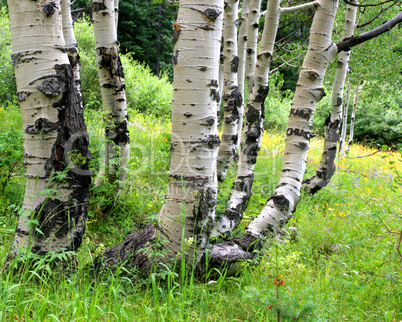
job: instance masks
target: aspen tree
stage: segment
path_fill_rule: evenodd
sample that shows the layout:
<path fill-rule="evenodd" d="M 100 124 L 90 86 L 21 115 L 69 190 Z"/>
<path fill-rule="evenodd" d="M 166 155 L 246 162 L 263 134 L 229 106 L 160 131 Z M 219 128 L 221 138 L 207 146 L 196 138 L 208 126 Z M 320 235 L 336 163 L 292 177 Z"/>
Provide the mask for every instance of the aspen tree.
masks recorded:
<path fill-rule="evenodd" d="M 339 132 L 342 118 L 343 96 L 343 92 L 344 86 L 348 72 L 351 50 L 349 51 L 344 51 L 340 53 L 337 62 L 337 67 L 332 90 L 331 113 L 327 119 L 325 124 L 324 141 L 324 145 L 320 163 L 314 175 L 308 179 L 303 181 L 304 188 L 313 194 L 315 193 L 327 185 L 335 172 L 335 162 L 337 151 L 337 147 L 339 140 Z M 350 38 L 353 34 L 355 29 L 356 16 L 357 12 L 357 7 L 349 4 L 346 10 L 344 27 L 342 39 Z"/>
<path fill-rule="evenodd" d="M 298 6 L 286 8 L 280 8 L 280 0 L 273 0 L 268 2 L 265 24 L 258 54 L 256 60 L 254 71 L 254 83 L 247 104 L 245 114 L 245 120 L 241 138 L 241 150 L 239 154 L 239 158 L 236 176 L 226 210 L 225 215 L 220 218 L 217 227 L 218 233 L 228 233 L 238 226 L 241 220 L 251 195 L 251 190 L 254 178 L 254 168 L 260 148 L 263 131 L 264 106 L 265 100 L 269 90 L 269 75 L 277 32 L 281 15 L 290 12 L 300 10 L 317 5 L 316 1 L 311 2 Z"/>
<path fill-rule="evenodd" d="M 15 257 L 20 250 L 29 250 L 38 254 L 45 254 L 50 251 L 76 250 L 81 243 L 86 221 L 90 179 L 88 168 L 88 162 L 91 157 L 88 147 L 88 137 L 83 115 L 81 97 L 74 78 L 74 73 L 67 54 L 62 29 L 62 21 L 60 0 L 45 1 L 17 0 L 8 0 L 13 53 L 12 60 L 14 65 L 17 85 L 17 98 L 20 103 L 24 135 L 24 151 L 26 186 L 22 209 L 23 213 L 17 225 L 15 237 L 11 247 L 9 258 Z"/>
<path fill-rule="evenodd" d="M 116 15 L 118 11 L 113 0 L 94 0 L 92 9 L 97 63 L 99 79 L 101 89 L 102 103 L 105 116 L 105 145 L 104 156 L 99 173 L 95 181 L 96 186 L 100 186 L 105 178 L 111 184 L 122 182 L 126 179 L 125 165 L 128 158 L 130 150 L 128 124 L 124 78 L 124 74 L 119 55 L 116 24 L 117 20 Z"/>
<path fill-rule="evenodd" d="M 353 141 L 354 135 L 354 129 L 356 113 L 357 105 L 360 92 L 362 91 L 365 84 L 365 80 L 361 86 L 361 88 L 359 82 L 356 86 L 356 88 L 354 93 L 353 108 L 350 123 L 350 132 L 346 149 L 345 150 L 345 155 L 348 155 L 348 153 L 351 147 Z"/>
<path fill-rule="evenodd" d="M 217 169 L 218 173 L 218 180 L 222 181 L 225 179 L 227 170 L 237 151 L 238 145 L 239 110 L 242 104 L 242 95 L 239 90 L 237 73 L 238 74 L 239 59 L 237 50 L 238 46 L 237 41 L 238 0 L 228 0 L 225 5 L 225 18 L 223 42 L 223 73 L 224 71 L 222 96 L 223 104 L 223 126 L 221 139 L 221 143 L 219 148 Z"/>
<path fill-rule="evenodd" d="M 159 213 L 156 222 L 137 233 L 129 236 L 120 244 L 106 251 L 95 264 L 104 261 L 112 263 L 125 260 L 130 254 L 134 254 L 131 264 L 148 271 L 153 264 L 145 252 L 138 252 L 147 243 L 160 240 L 167 241 L 162 245 L 170 258 L 180 256 L 185 243 L 189 262 L 196 265 L 203 253 L 213 225 L 217 191 L 217 158 L 219 143 L 216 112 L 219 100 L 218 85 L 220 48 L 223 14 L 223 0 L 182 0 L 180 3 L 178 17 L 175 24 L 176 36 L 173 58 L 174 70 L 170 180 L 165 203 Z M 169 258 L 159 258 L 158 261 L 169 262 Z"/>

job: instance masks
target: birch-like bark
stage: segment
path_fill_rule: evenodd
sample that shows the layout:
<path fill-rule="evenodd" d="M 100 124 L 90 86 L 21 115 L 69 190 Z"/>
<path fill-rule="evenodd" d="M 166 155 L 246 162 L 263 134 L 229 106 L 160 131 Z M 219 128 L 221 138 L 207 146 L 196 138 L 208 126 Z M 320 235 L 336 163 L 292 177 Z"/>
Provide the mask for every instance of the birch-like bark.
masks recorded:
<path fill-rule="evenodd" d="M 215 229 L 221 234 L 225 234 L 235 229 L 241 220 L 251 195 L 251 190 L 254 178 L 254 168 L 260 148 L 263 131 L 264 103 L 269 90 L 269 73 L 272 61 L 272 55 L 274 50 L 275 40 L 279 24 L 279 19 L 285 8 L 280 8 L 280 0 L 270 0 L 268 4 L 264 27 L 255 69 L 254 85 L 249 97 L 245 114 L 245 122 L 241 139 L 241 150 L 239 154 L 239 159 L 236 176 L 226 211 L 224 216 L 220 217 Z M 317 1 L 306 4 L 311 7 L 317 5 Z"/>
<path fill-rule="evenodd" d="M 70 63 L 73 69 L 74 76 L 78 90 L 81 94 L 81 82 L 80 73 L 79 58 L 77 42 L 75 36 L 74 29 L 74 25 L 71 13 L 71 0 L 61 0 L 62 23 L 63 29 L 64 41 L 65 39 L 65 45 Z"/>
<path fill-rule="evenodd" d="M 88 137 L 83 115 L 81 98 L 66 51 L 62 28 L 62 21 L 60 0 L 53 0 L 37 2 L 29 0 L 8 0 L 13 54 L 12 61 L 15 68 L 17 87 L 17 98 L 20 104 L 24 134 L 24 161 L 26 172 L 26 186 L 23 204 L 23 215 L 19 220 L 9 256 L 9 260 L 22 250 L 30 250 L 39 254 L 44 254 L 50 251 L 76 250 L 81 243 L 87 214 L 87 203 L 89 196 L 90 173 L 88 169 L 88 164 L 91 157 L 88 147 Z"/>
<path fill-rule="evenodd" d="M 350 89 L 351 85 L 350 80 L 348 80 L 347 87 L 345 95 L 345 102 L 343 110 L 342 121 L 342 130 L 341 135 L 339 141 L 339 154 L 342 155 L 345 149 L 346 136 L 347 130 L 348 114 L 348 110 L 350 93 Z"/>
<path fill-rule="evenodd" d="M 242 95 L 239 90 L 237 77 L 239 61 L 237 53 L 237 30 L 238 8 L 238 0 L 230 0 L 225 3 L 224 16 L 225 17 L 223 42 L 223 69 L 224 73 L 222 99 L 223 101 L 223 126 L 221 139 L 221 143 L 219 148 L 217 170 L 218 180 L 222 181 L 226 178 L 227 171 L 233 159 L 237 152 L 238 144 L 238 138 L 239 110 L 242 104 Z"/>
<path fill-rule="evenodd" d="M 105 116 L 105 144 L 104 155 L 99 174 L 94 182 L 99 187 L 105 179 L 112 184 L 123 182 L 126 177 L 125 165 L 128 158 L 130 150 L 128 124 L 128 120 L 123 70 L 119 55 L 116 27 L 115 10 L 115 1 L 111 0 L 93 0 L 93 20 L 95 40 L 95 46 L 99 80 L 101 88 L 102 103 Z"/>
<path fill-rule="evenodd" d="M 350 131 L 349 138 L 346 149 L 345 150 L 345 154 L 348 155 L 348 153 L 351 147 L 353 140 L 354 136 L 354 132 L 355 118 L 357 106 L 359 95 L 363 88 L 365 84 L 365 82 L 364 81 L 362 85 L 359 89 L 359 82 L 356 86 L 356 89 L 354 95 L 354 96 L 353 108 L 350 122 Z"/>
<path fill-rule="evenodd" d="M 327 66 L 337 53 L 337 47 L 331 40 L 332 33 L 338 2 L 331 0 L 320 0 L 311 26 L 309 47 L 302 66 L 289 118 L 286 136 L 286 142 L 280 179 L 277 187 L 262 211 L 246 228 L 242 241 L 242 248 L 249 247 L 253 248 L 258 245 L 254 242 L 259 238 L 271 234 L 276 236 L 280 229 L 287 223 L 300 199 L 300 193 L 303 175 L 306 168 L 306 161 L 312 126 L 313 114 L 317 103 L 324 96 L 323 81 Z"/>
<path fill-rule="evenodd" d="M 258 39 L 259 21 L 260 16 L 261 0 L 250 0 L 249 12 L 248 17 L 247 41 L 246 50 L 246 65 L 245 72 L 249 94 L 252 92 L 254 77 L 254 70 L 256 62 L 257 48 Z"/>
<path fill-rule="evenodd" d="M 339 141 L 339 133 L 342 116 L 343 100 L 343 91 L 349 67 L 349 63 L 351 51 L 344 51 L 339 54 L 335 76 L 332 90 L 331 113 L 325 122 L 324 141 L 324 148 L 318 168 L 312 177 L 303 181 L 304 188 L 312 194 L 327 186 L 335 172 L 335 162 L 337 151 L 337 145 Z M 357 6 L 348 5 L 346 10 L 344 27 L 342 39 L 352 37 L 355 29 L 357 9 Z"/>
<path fill-rule="evenodd" d="M 216 112 L 219 99 L 218 86 L 220 47 L 222 32 L 223 8 L 223 0 L 181 0 L 176 25 L 176 39 L 173 56 L 174 74 L 173 88 L 172 127 L 170 180 L 166 200 L 158 216 L 157 224 L 152 224 L 139 233 L 128 236 L 126 240 L 103 254 L 103 260 L 115 262 L 125 260 L 129 254 L 135 254 L 132 263 L 138 267 L 149 269 L 152 265 L 149 258 L 142 252 L 138 252 L 138 246 L 156 240 L 164 240 L 163 247 L 168 254 L 166 258 L 159 257 L 157 261 L 165 263 L 181 255 L 183 249 L 188 255 L 187 259 L 190 264 L 197 264 L 204 250 L 213 226 L 217 192 L 217 160 L 219 141 Z"/>
<path fill-rule="evenodd" d="M 240 25 L 238 36 L 238 55 L 239 59 L 238 76 L 238 81 L 239 91 L 242 96 L 242 103 L 239 109 L 239 120 L 237 130 L 237 135 L 238 139 L 237 144 L 237 152 L 239 148 L 243 124 L 244 113 L 245 99 L 245 77 L 246 55 L 247 38 L 248 22 L 249 8 L 250 4 L 250 0 L 244 0 L 242 4 L 241 12 Z"/>

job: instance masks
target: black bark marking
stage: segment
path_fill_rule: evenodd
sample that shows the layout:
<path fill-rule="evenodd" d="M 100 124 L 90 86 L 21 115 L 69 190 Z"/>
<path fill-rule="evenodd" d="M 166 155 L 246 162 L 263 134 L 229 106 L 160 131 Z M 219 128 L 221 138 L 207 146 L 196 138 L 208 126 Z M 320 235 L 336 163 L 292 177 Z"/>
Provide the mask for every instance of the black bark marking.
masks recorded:
<path fill-rule="evenodd" d="M 271 199 L 274 204 L 280 211 L 288 213 L 287 212 L 289 211 L 290 203 L 289 201 L 285 196 L 281 195 L 274 195 L 270 197 L 269 202 Z"/>
<path fill-rule="evenodd" d="M 239 57 L 237 55 L 233 55 L 233 57 L 231 61 L 231 72 L 236 73 L 238 72 L 239 61 Z"/>
<path fill-rule="evenodd" d="M 107 9 L 107 7 L 104 3 L 100 2 L 93 2 L 92 11 L 94 12 Z"/>
<path fill-rule="evenodd" d="M 221 14 L 221 11 L 211 8 L 206 9 L 203 13 L 209 18 L 209 19 L 213 21 L 217 19 L 216 18 Z"/>
<path fill-rule="evenodd" d="M 57 130 L 59 126 L 57 122 L 55 123 L 49 121 L 48 119 L 44 118 L 40 118 L 35 121 L 35 124 L 28 124 L 25 130 L 25 133 L 31 134 L 48 133 L 52 131 Z"/>
<path fill-rule="evenodd" d="M 145 249 L 154 249 L 153 244 L 158 230 L 163 236 L 164 239 L 167 235 L 162 228 L 152 223 L 140 231 L 129 235 L 119 244 L 104 251 L 103 254 L 96 258 L 93 263 L 92 268 L 96 273 L 100 273 L 106 269 L 114 269 L 124 264 L 138 269 L 139 274 L 148 275 L 151 270 L 154 259 Z"/>
<path fill-rule="evenodd" d="M 246 119 L 248 123 L 252 124 L 258 122 L 260 118 L 260 110 L 255 109 L 251 104 L 248 104 L 247 106 Z"/>
<path fill-rule="evenodd" d="M 307 73 L 307 77 L 308 79 L 313 81 L 317 79 L 318 77 L 319 79 L 319 74 L 314 71 L 308 71 Z"/>
<path fill-rule="evenodd" d="M 205 222 L 211 209 L 215 208 L 216 204 L 216 192 L 212 188 L 208 187 L 208 188 L 200 190 L 197 194 L 196 199 L 196 203 L 193 209 L 194 225 L 194 233 L 199 234 L 204 231 L 208 233 L 212 231 L 213 225 L 212 219 L 205 223 Z"/>
<path fill-rule="evenodd" d="M 250 48 L 247 48 L 246 50 L 248 55 L 249 54 L 250 55 L 254 53 L 254 49 Z"/>
<path fill-rule="evenodd" d="M 172 63 L 173 65 L 177 65 L 178 61 L 179 50 L 175 50 L 174 54 L 172 56 Z"/>
<path fill-rule="evenodd" d="M 114 144 L 119 146 L 123 146 L 129 143 L 130 142 L 128 126 L 127 121 L 124 120 L 123 122 L 114 125 L 114 127 L 106 127 L 105 132 L 107 138 L 111 140 Z"/>
<path fill-rule="evenodd" d="M 79 57 L 78 51 L 76 47 L 69 47 L 71 48 L 67 48 L 67 52 L 69 60 L 70 63 L 73 69 L 78 65 L 79 65 L 80 55 Z"/>
<path fill-rule="evenodd" d="M 210 95 L 212 98 L 212 100 L 216 101 L 218 104 L 220 101 L 220 95 L 219 90 L 218 90 L 215 88 L 211 88 L 210 91 Z"/>
<path fill-rule="evenodd" d="M 260 85 L 257 91 L 257 96 L 255 98 L 255 102 L 262 103 L 262 107 L 264 107 L 264 103 L 269 91 L 269 85 Z"/>
<path fill-rule="evenodd" d="M 239 108 L 241 107 L 242 103 L 242 96 L 239 90 L 238 86 L 233 86 L 228 89 L 232 90 L 230 93 L 223 96 L 223 99 L 226 103 L 224 107 L 224 111 L 229 112 L 231 112 L 230 115 L 225 117 L 224 122 L 227 123 L 231 123 L 238 120 L 239 118 Z"/>
<path fill-rule="evenodd" d="M 183 115 L 187 117 L 191 117 L 193 114 L 189 112 L 185 112 Z"/>
<path fill-rule="evenodd" d="M 55 2 L 48 2 L 50 3 L 46 3 L 43 7 L 44 8 L 42 8 L 44 12 L 45 12 L 47 16 L 49 16 L 55 13 L 56 9 L 56 5 Z"/>
<path fill-rule="evenodd" d="M 213 87 L 218 87 L 219 85 L 218 84 L 218 80 L 210 80 L 212 81 L 208 84 L 206 85 Z"/>
<path fill-rule="evenodd" d="M 206 118 L 206 122 L 210 125 L 213 125 L 215 122 L 215 118 L 211 116 Z"/>
<path fill-rule="evenodd" d="M 12 63 L 13 66 L 17 65 L 17 64 L 30 61 L 30 60 L 35 59 L 34 55 L 42 52 L 41 50 L 38 50 L 34 51 L 24 51 L 16 53 L 11 55 Z M 30 56 L 28 57 L 23 57 L 25 56 Z"/>
<path fill-rule="evenodd" d="M 61 79 L 57 78 L 50 77 L 44 79 L 41 85 L 38 85 L 37 88 L 47 96 L 50 97 L 57 97 L 62 92 L 66 85 Z"/>
<path fill-rule="evenodd" d="M 112 87 L 115 87 L 121 90 L 125 88 L 117 87 L 120 85 L 115 85 L 121 83 L 120 80 L 115 80 L 115 77 L 124 79 L 124 74 L 123 69 L 119 55 L 118 50 L 117 43 L 113 47 L 109 48 L 104 47 L 100 47 L 96 48 L 97 54 L 102 57 L 99 62 L 99 67 L 107 70 L 110 76 L 114 81 L 113 84 L 108 84 Z"/>
<path fill-rule="evenodd" d="M 288 128 L 286 132 L 286 133 L 289 137 L 290 135 L 301 136 L 308 140 L 311 138 L 311 132 L 307 130 L 295 128 L 296 129 L 290 128 Z"/>
<path fill-rule="evenodd" d="M 31 94 L 33 93 L 29 91 L 19 91 L 15 94 L 17 94 L 17 101 L 19 102 L 23 101 Z"/>
<path fill-rule="evenodd" d="M 290 116 L 296 116 L 306 120 L 309 120 L 311 115 L 311 111 L 307 110 L 291 108 L 290 112 Z"/>
<path fill-rule="evenodd" d="M 199 69 L 202 71 L 205 71 L 209 68 L 206 66 L 201 66 Z"/>
<path fill-rule="evenodd" d="M 254 251 L 255 250 L 259 250 L 262 248 L 262 244 L 261 240 L 257 237 L 248 233 L 246 233 L 242 235 L 243 236 L 233 238 L 233 242 L 240 246 L 243 250 L 250 253 Z M 253 255 L 256 256 L 256 254 Z"/>
<path fill-rule="evenodd" d="M 201 29 L 207 30 L 210 31 L 208 30 L 213 30 L 215 29 L 211 27 L 207 24 L 204 25 L 203 26 L 202 24 Z"/>
<path fill-rule="evenodd" d="M 336 106 L 341 106 L 343 101 L 341 97 L 338 97 L 337 100 Z"/>

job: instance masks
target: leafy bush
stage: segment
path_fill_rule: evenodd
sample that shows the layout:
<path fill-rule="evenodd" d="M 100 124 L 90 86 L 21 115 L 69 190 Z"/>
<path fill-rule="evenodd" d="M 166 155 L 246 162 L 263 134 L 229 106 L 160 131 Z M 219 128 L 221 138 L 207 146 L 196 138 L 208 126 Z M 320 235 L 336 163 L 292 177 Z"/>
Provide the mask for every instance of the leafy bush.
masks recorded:
<path fill-rule="evenodd" d="M 263 122 L 264 129 L 272 130 L 276 130 L 282 132 L 286 130 L 288 121 L 292 98 L 291 96 L 292 92 L 288 90 L 284 92 L 280 90 L 283 85 L 284 81 L 283 77 L 280 73 L 276 73 L 272 75 L 271 74 L 269 83 L 270 89 L 267 97 L 265 103 L 265 118 Z"/>
<path fill-rule="evenodd" d="M 368 144 L 383 145 L 385 144 L 389 146 L 398 144 L 402 142 L 402 91 L 400 87 L 385 83 L 383 84 L 371 84 L 370 89 L 365 88 L 358 103 L 358 108 L 356 113 L 355 136 L 356 141 Z"/>
<path fill-rule="evenodd" d="M 0 10 L 0 31 L 1 29 L 0 38 L 0 102 L 12 102 L 16 94 L 16 86 L 13 67 L 11 64 L 11 56 L 12 52 L 11 45 L 11 40 L 9 24 L 8 19 L 8 14 L 6 8 L 2 7 Z"/>
<path fill-rule="evenodd" d="M 126 93 L 128 107 L 134 110 L 154 115 L 159 117 L 163 116 L 170 117 L 172 96 L 172 85 L 164 75 L 162 78 L 153 75 L 149 67 L 134 61 L 130 55 L 121 55 L 121 59 L 125 75 Z M 88 108 L 99 108 L 101 105 L 101 99 L 96 60 L 94 49 L 95 45 L 92 25 L 87 20 L 82 20 L 75 23 L 75 31 L 81 59 L 80 64 L 82 87 L 84 105 Z"/>

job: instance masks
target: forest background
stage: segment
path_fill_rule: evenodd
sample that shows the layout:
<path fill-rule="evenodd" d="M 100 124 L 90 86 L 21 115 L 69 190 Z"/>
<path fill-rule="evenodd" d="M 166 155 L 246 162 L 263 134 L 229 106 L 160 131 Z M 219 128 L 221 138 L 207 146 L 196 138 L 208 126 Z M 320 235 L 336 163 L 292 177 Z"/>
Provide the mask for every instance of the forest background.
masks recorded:
<path fill-rule="evenodd" d="M 356 50 L 353 55 L 360 58 L 352 61 L 351 82 L 356 83 L 362 79 L 367 82 L 360 96 L 354 138 L 365 146 L 354 145 L 348 158 L 338 158 L 338 171 L 332 185 L 315 196 L 304 196 L 292 223 L 299 231 L 298 239 L 274 245 L 258 269 L 248 269 L 241 277 L 226 279 L 222 276 L 216 283 L 204 284 L 185 276 L 178 279 L 172 271 L 152 274 L 148 279 L 131 279 L 133 272 L 119 272 L 100 281 L 89 281 L 84 269 L 79 277 L 58 271 L 64 282 L 58 294 L 58 284 L 40 268 L 46 262 L 39 262 L 34 270 L 23 272 L 21 281 L 10 275 L 1 278 L 0 319 L 51 319 L 61 320 L 94 318 L 124 320 L 133 316 L 172 319 L 179 316 L 182 320 L 232 317 L 228 320 L 275 319 L 279 313 L 283 319 L 320 320 L 378 320 L 390 321 L 401 319 L 400 258 L 398 253 L 401 209 L 400 201 L 400 156 L 396 151 L 402 140 L 402 99 L 401 80 L 402 42 L 397 30 Z M 94 193 L 91 200 L 87 233 L 80 255 L 82 267 L 109 245 L 124 237 L 133 227 L 140 228 L 160 209 L 168 178 L 171 95 L 171 35 L 177 7 L 167 2 L 160 4 L 138 1 L 122 1 L 119 30 L 126 81 L 126 90 L 131 122 L 130 133 L 133 142 L 127 184 L 116 197 L 111 187 L 103 187 L 103 193 Z M 4 6 L 1 10 L 0 79 L 0 156 L 0 200 L 1 260 L 5 258 L 12 238 L 24 189 L 22 154 L 22 132 L 10 57 L 11 53 L 7 13 Z M 257 166 L 257 176 L 252 198 L 246 217 L 251 218 L 256 215 L 275 186 L 280 167 L 286 121 L 298 70 L 289 66 L 280 68 L 271 77 L 271 89 L 267 104 L 262 156 Z M 75 27 L 81 59 L 82 87 L 91 147 L 94 156 L 91 167 L 96 170 L 102 139 L 99 84 L 97 78 L 93 35 L 89 18 L 79 15 Z M 329 95 L 319 103 L 314 122 L 315 133 L 321 135 L 330 109 Z M 309 161 L 310 173 L 317 165 L 320 152 L 320 140 L 318 136 L 314 141 Z M 293 42 L 302 43 L 309 31 L 306 23 L 304 36 L 302 30 Z M 326 91 L 330 92 L 334 70 L 334 65 L 327 78 Z M 264 169 L 271 169 L 274 176 L 266 178 Z M 77 8 L 86 7 L 77 0 Z M 160 15 L 161 6 L 166 14 Z M 159 32 L 162 40 L 157 42 Z"/>

